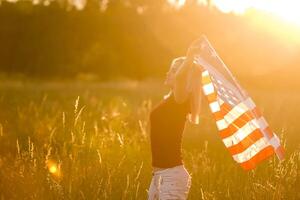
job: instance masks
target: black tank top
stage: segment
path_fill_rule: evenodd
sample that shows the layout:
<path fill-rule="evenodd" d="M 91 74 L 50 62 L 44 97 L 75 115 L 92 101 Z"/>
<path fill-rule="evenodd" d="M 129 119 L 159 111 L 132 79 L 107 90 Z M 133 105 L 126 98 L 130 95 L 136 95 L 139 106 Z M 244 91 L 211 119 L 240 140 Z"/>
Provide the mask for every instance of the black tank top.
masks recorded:
<path fill-rule="evenodd" d="M 152 166 L 162 168 L 168 168 L 183 164 L 182 159 L 181 152 L 182 136 L 187 115 L 190 111 L 190 104 L 188 100 L 181 104 L 179 104 L 175 101 L 173 93 L 170 96 L 163 100 L 157 105 L 153 109 L 150 114 L 150 136 L 151 142 L 152 162 Z"/>

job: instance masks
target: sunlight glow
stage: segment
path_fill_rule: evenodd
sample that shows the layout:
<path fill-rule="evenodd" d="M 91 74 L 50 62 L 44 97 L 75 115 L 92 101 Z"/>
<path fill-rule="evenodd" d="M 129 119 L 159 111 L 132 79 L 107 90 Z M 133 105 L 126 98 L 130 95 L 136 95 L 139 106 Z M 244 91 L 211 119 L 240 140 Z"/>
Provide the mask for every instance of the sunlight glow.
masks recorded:
<path fill-rule="evenodd" d="M 87 2 L 85 1 L 87 0 L 74 0 L 72 1 L 74 6 L 75 6 L 77 10 L 81 10 L 84 9 L 85 6 Z"/>
<path fill-rule="evenodd" d="M 176 8 L 179 9 L 183 6 L 185 5 L 186 1 L 187 0 L 168 0 L 169 3 Z"/>
<path fill-rule="evenodd" d="M 280 18 L 286 21 L 300 26 L 300 1 L 292 0 L 209 0 L 211 1 L 203 0 L 196 1 L 200 4 L 207 5 L 209 1 L 209 4 L 214 6 L 223 12 L 228 13 L 232 12 L 236 14 L 243 14 L 249 10 L 252 9 L 263 12 L 272 14 L 272 15 Z M 178 9 L 184 6 L 187 0 L 167 0 L 170 4 Z"/>
<path fill-rule="evenodd" d="M 242 14 L 246 12 L 247 10 L 252 9 L 269 13 L 275 16 L 279 17 L 284 20 L 298 25 L 300 26 L 300 11 L 299 13 L 300 5 L 300 1 L 288 0 L 238 0 L 240 1 L 232 0 L 213 0 L 213 4 L 219 9 L 223 12 L 233 12 L 238 14 Z"/>

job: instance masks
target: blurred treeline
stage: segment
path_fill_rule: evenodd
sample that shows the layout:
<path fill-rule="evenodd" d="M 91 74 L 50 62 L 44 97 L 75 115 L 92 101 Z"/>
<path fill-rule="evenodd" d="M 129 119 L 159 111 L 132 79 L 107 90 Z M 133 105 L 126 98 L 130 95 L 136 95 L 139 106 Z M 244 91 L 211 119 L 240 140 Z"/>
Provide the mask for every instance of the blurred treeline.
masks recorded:
<path fill-rule="evenodd" d="M 251 18 L 253 11 L 243 16 L 222 13 L 209 4 L 200 4 L 195 1 L 188 1 L 180 10 L 164 0 L 139 1 L 131 0 L 100 1 L 90 0 L 86 2 L 84 9 L 79 10 L 69 4 L 70 1 L 33 1 L 27 0 L 14 3 L 1 2 L 0 11 L 0 66 L 1 72 L 7 75 L 22 74 L 34 78 L 72 78 L 85 75 L 99 79 L 110 79 L 120 77 L 139 79 L 150 77 L 163 77 L 173 57 L 183 55 L 191 42 L 202 34 L 206 34 L 225 62 L 237 74 L 242 78 L 251 76 L 264 78 L 277 77 L 272 81 L 277 80 L 279 84 L 282 80 L 289 81 L 298 73 L 297 68 L 300 62 L 299 56 L 300 48 L 299 41 L 293 40 L 292 36 L 287 34 L 282 38 L 282 30 L 290 27 L 270 20 L 267 15 L 260 14 L 260 18 Z M 269 23 L 263 24 L 262 19 Z"/>

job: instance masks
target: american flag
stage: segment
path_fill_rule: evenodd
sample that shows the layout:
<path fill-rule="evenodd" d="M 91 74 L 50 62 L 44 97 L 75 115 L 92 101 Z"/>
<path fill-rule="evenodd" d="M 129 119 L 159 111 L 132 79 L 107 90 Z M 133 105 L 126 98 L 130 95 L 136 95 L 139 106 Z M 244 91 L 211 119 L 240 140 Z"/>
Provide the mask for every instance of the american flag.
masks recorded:
<path fill-rule="evenodd" d="M 208 100 L 210 109 L 213 114 L 221 138 L 223 142 L 235 161 L 240 164 L 243 169 L 248 170 L 255 168 L 257 164 L 275 154 L 276 154 L 281 161 L 285 155 L 279 139 L 275 133 L 271 129 L 267 122 L 253 101 L 245 91 L 241 87 L 223 62 L 204 35 L 201 41 L 200 39 L 201 54 L 200 52 L 196 59 L 196 63 L 203 67 L 202 78 L 202 88 L 204 93 Z"/>

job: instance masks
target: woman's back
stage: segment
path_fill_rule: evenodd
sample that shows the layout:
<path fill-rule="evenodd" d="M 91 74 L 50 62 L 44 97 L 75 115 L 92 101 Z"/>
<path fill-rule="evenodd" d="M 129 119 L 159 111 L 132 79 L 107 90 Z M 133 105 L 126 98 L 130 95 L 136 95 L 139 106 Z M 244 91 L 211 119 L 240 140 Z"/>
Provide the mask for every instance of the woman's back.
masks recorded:
<path fill-rule="evenodd" d="M 177 166 L 182 164 L 181 150 L 182 136 L 187 115 L 190 111 L 190 104 L 189 99 L 181 104 L 176 103 L 173 93 L 165 99 L 160 102 L 151 112 L 150 117 L 150 137 L 151 141 L 152 161 L 152 166 L 162 168 L 167 168 Z"/>

